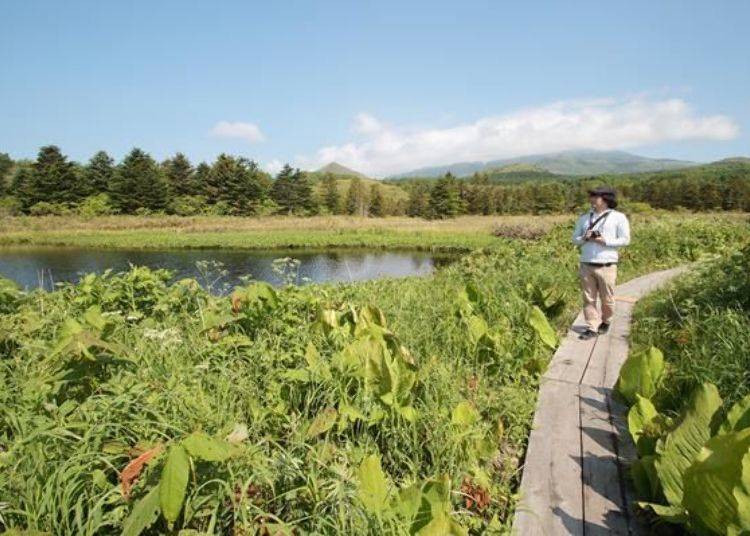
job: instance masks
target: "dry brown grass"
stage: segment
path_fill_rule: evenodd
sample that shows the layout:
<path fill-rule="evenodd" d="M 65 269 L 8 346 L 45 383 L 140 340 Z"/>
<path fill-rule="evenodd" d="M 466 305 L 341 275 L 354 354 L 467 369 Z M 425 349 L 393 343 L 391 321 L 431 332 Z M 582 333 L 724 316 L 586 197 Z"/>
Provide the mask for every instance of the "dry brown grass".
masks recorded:
<path fill-rule="evenodd" d="M 329 231 L 364 230 L 434 231 L 476 232 L 491 233 L 498 228 L 531 228 L 543 232 L 558 223 L 570 221 L 571 215 L 523 216 L 465 216 L 453 219 L 439 220 L 428 220 L 404 217 L 368 218 L 349 216 L 321 216 L 309 217 L 275 216 L 249 218 L 205 216 L 188 217 L 170 216 L 110 216 L 88 219 L 72 216 L 20 217 L 4 218 L 0 224 L 0 233 L 38 231 L 42 232 L 75 231 L 104 231 L 148 229 L 173 229 L 180 232 L 192 233 L 234 231 L 278 231 L 282 230 Z"/>

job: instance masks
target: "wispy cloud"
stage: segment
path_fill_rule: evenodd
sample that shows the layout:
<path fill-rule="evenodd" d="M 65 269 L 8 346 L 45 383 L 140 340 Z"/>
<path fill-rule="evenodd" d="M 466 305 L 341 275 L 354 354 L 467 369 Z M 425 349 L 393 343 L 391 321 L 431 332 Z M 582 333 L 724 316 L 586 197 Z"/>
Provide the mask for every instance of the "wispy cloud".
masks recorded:
<path fill-rule="evenodd" d="M 693 140 L 728 140 L 738 136 L 739 128 L 734 120 L 724 115 L 703 115 L 696 112 L 681 98 L 656 98 L 645 96 L 635 96 L 623 99 L 612 98 L 556 102 L 507 114 L 482 118 L 476 121 L 447 128 L 411 128 L 386 124 L 365 112 L 356 116 L 353 127 L 356 138 L 348 143 L 323 147 L 314 156 L 298 159 L 301 165 L 312 168 L 334 161 L 374 176 L 384 176 L 425 166 L 448 164 L 463 161 L 481 161 L 539 153 L 578 149 L 612 150 L 646 146 L 668 141 Z"/>
<path fill-rule="evenodd" d="M 264 141 L 265 137 L 260 129 L 256 124 L 245 122 L 218 121 L 209 132 L 210 136 L 222 138 L 231 138 L 240 139 L 252 144 Z"/>
<path fill-rule="evenodd" d="M 284 163 L 277 159 L 272 159 L 272 160 L 262 163 L 261 166 L 265 171 L 273 175 L 275 175 L 280 172 L 284 165 Z"/>

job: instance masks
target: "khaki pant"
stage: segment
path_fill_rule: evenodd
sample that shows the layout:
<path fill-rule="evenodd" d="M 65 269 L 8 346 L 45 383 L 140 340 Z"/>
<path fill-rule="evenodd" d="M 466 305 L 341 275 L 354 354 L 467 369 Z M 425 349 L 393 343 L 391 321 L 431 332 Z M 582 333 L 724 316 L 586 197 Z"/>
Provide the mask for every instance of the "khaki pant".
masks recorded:
<path fill-rule="evenodd" d="M 605 266 L 592 266 L 581 262 L 579 273 L 584 306 L 584 316 L 589 328 L 593 330 L 597 329 L 600 321 L 604 323 L 610 323 L 614 312 L 615 303 L 614 298 L 614 291 L 616 283 L 617 265 Z M 596 306 L 598 297 L 601 301 L 601 318 Z"/>

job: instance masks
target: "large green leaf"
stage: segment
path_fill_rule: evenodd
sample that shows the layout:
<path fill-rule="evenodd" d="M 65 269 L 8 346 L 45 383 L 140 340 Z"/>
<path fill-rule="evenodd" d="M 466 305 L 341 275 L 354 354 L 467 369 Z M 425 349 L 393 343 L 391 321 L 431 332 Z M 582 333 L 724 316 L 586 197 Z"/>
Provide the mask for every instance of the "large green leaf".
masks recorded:
<path fill-rule="evenodd" d="M 557 334 L 548 321 L 543 311 L 537 306 L 532 306 L 530 309 L 527 320 L 528 324 L 536 331 L 542 341 L 548 346 L 553 349 L 557 346 L 558 342 Z"/>
<path fill-rule="evenodd" d="M 750 531 L 750 428 L 737 432 L 717 435 L 709 440 L 685 473 L 683 504 L 698 526 L 720 534 Z"/>
<path fill-rule="evenodd" d="M 320 412 L 315 418 L 309 427 L 306 434 L 307 438 L 311 438 L 324 433 L 331 429 L 335 424 L 338 418 L 338 413 L 335 408 L 329 407 Z"/>
<path fill-rule="evenodd" d="M 658 494 L 659 488 L 659 483 L 654 464 L 655 458 L 653 455 L 646 455 L 634 461 L 630 467 L 629 474 L 634 485 L 637 496 L 642 499 L 649 500 L 655 500 Z"/>
<path fill-rule="evenodd" d="M 265 282 L 254 282 L 243 288 L 238 288 L 233 292 L 232 297 L 233 303 L 237 303 L 246 304 L 250 307 L 260 307 L 275 308 L 278 304 L 278 296 L 276 290 L 269 284 Z"/>
<path fill-rule="evenodd" d="M 389 484 L 387 479 L 381 468 L 380 458 L 376 455 L 369 455 L 361 462 L 358 472 L 359 486 L 358 490 L 359 496 L 366 510 L 372 513 L 380 513 L 388 507 L 389 489 Z"/>
<path fill-rule="evenodd" d="M 182 444 L 190 455 L 201 460 L 217 462 L 224 461 L 230 457 L 233 453 L 232 446 L 226 441 L 214 438 L 203 432 L 195 432 L 183 439 Z"/>
<path fill-rule="evenodd" d="M 438 479 L 426 481 L 422 488 L 421 500 L 419 508 L 414 518 L 409 533 L 424 536 L 465 535 L 466 531 L 451 517 L 452 506 L 450 499 L 451 480 L 447 475 Z"/>
<path fill-rule="evenodd" d="M 160 495 L 159 486 L 157 485 L 150 490 L 134 507 L 127 519 L 124 522 L 123 527 L 122 536 L 138 536 L 146 529 L 154 523 L 158 517 L 160 509 Z"/>
<path fill-rule="evenodd" d="M 164 468 L 162 472 L 159 487 L 159 495 L 162 512 L 165 518 L 171 525 L 175 522 L 179 515 L 182 508 L 186 493 L 189 475 L 189 459 L 186 449 L 181 445 L 175 445 L 170 448 Z"/>
<path fill-rule="evenodd" d="M 653 347 L 647 352 L 635 353 L 629 356 L 622 366 L 617 384 L 617 391 L 631 404 L 636 403 L 636 394 L 650 399 L 655 393 L 664 370 L 664 360 L 661 351 Z"/>
<path fill-rule="evenodd" d="M 488 326 L 486 321 L 481 317 L 475 314 L 471 314 L 464 317 L 464 321 L 468 329 L 469 337 L 472 343 L 476 344 L 480 339 L 484 335 L 488 332 Z"/>
<path fill-rule="evenodd" d="M 476 408 L 468 401 L 462 401 L 454 409 L 452 413 L 451 423 L 463 427 L 470 427 L 480 420 L 480 415 Z"/>
<path fill-rule="evenodd" d="M 643 397 L 636 393 L 636 403 L 630 409 L 627 416 L 629 432 L 635 444 L 637 444 L 641 436 L 645 426 L 657 417 L 658 413 L 655 407 L 649 399 Z"/>
<path fill-rule="evenodd" d="M 639 502 L 638 506 L 645 510 L 650 510 L 660 518 L 660 519 L 669 523 L 678 524 L 685 524 L 688 520 L 688 516 L 684 508 L 680 506 L 664 505 L 653 503 L 643 502 Z"/>
<path fill-rule="evenodd" d="M 683 492 L 683 479 L 686 470 L 693 462 L 703 446 L 710 437 L 710 426 L 716 412 L 720 409 L 722 402 L 717 389 L 713 384 L 707 383 L 696 388 L 692 394 L 690 401 L 682 418 L 678 425 L 663 438 L 657 442 L 655 466 L 662 488 L 664 495 L 671 505 L 678 506 L 682 504 Z"/>
<path fill-rule="evenodd" d="M 728 433 L 741 430 L 750 427 L 750 394 L 733 405 L 721 426 L 720 433 Z"/>

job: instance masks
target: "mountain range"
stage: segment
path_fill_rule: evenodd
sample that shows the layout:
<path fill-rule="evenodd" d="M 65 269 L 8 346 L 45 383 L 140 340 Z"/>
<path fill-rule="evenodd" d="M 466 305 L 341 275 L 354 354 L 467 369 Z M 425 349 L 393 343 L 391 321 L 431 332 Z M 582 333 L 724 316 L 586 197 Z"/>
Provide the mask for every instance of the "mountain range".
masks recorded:
<path fill-rule="evenodd" d="M 440 166 L 426 167 L 388 177 L 390 178 L 434 177 L 441 176 L 449 172 L 459 177 L 471 175 L 476 172 L 524 165 L 559 175 L 590 175 L 647 172 L 675 169 L 699 165 L 697 162 L 671 159 L 651 158 L 620 151 L 575 150 L 553 153 L 538 154 L 506 159 L 501 159 L 484 162 L 463 162 Z"/>

